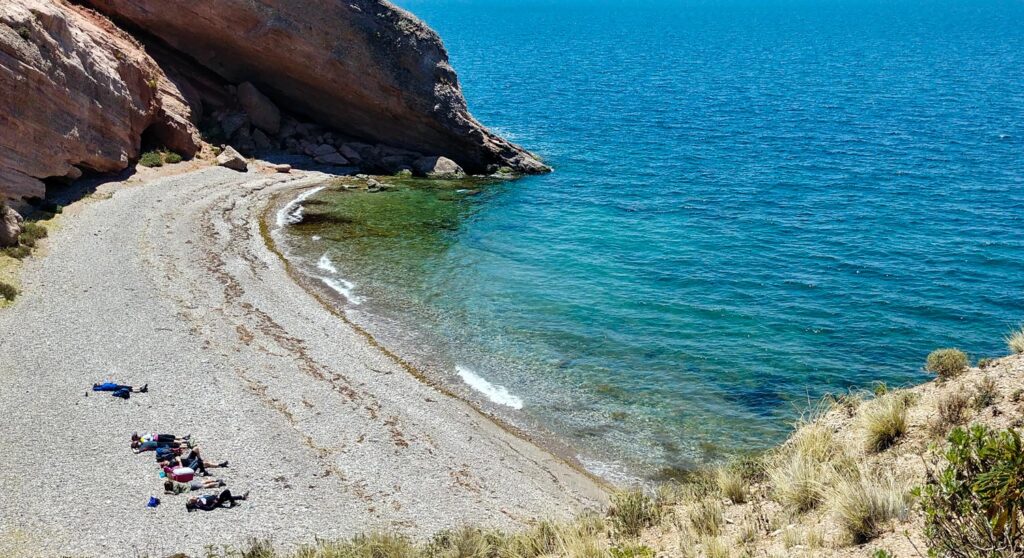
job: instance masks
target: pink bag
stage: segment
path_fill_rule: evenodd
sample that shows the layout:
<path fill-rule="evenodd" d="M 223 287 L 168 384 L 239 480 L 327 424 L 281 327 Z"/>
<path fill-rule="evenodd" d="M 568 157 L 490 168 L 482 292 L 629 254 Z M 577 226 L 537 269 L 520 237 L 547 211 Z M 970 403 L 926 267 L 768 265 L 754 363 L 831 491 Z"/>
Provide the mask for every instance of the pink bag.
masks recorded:
<path fill-rule="evenodd" d="M 195 473 L 193 469 L 186 467 L 165 467 L 164 471 L 167 477 L 173 481 L 186 483 L 192 481 Z"/>

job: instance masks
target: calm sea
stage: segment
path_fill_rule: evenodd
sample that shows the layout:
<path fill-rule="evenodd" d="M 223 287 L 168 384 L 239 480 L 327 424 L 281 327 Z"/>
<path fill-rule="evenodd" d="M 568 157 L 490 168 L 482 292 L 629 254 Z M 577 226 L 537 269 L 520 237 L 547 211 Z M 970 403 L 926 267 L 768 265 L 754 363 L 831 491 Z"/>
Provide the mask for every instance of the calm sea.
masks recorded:
<path fill-rule="evenodd" d="M 472 111 L 480 120 L 536 152 L 557 170 L 553 174 L 500 184 L 397 183 L 392 192 L 356 194 L 325 189 L 310 197 L 306 220 L 284 234 L 293 259 L 363 326 L 440 381 L 521 427 L 566 441 L 588 467 L 613 479 L 645 476 L 766 447 L 780 440 L 808 402 L 831 390 L 921 382 L 923 357 L 934 347 L 959 346 L 975 357 L 1005 354 L 1002 335 L 1024 319 L 1024 3 L 1017 1 L 667 1 L 403 0 L 401 4 L 428 22 L 444 38 Z"/>

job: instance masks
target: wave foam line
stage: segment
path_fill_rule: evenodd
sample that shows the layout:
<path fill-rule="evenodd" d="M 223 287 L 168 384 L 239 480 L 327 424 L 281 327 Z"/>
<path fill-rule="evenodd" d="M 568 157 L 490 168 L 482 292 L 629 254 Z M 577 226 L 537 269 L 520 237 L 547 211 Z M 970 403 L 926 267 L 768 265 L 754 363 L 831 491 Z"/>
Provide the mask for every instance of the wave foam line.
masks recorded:
<path fill-rule="evenodd" d="M 345 297 L 350 303 L 358 305 L 362 302 L 361 298 L 353 294 L 354 284 L 344 279 L 338 278 L 320 277 L 320 280 L 331 289 Z"/>
<path fill-rule="evenodd" d="M 321 256 L 317 263 L 317 268 L 327 272 L 336 274 L 338 271 L 331 261 L 326 253 Z"/>
<path fill-rule="evenodd" d="M 325 186 L 321 186 L 303 192 L 279 210 L 276 217 L 276 225 L 280 228 L 290 224 L 295 224 L 301 222 L 303 216 L 304 210 L 302 203 L 310 197 L 325 188 Z"/>
<path fill-rule="evenodd" d="M 457 365 L 456 370 L 461 379 L 472 388 L 486 396 L 492 402 L 513 408 L 518 410 L 523 408 L 523 400 L 519 397 L 511 394 L 506 387 L 492 384 L 471 370 L 465 367 Z"/>

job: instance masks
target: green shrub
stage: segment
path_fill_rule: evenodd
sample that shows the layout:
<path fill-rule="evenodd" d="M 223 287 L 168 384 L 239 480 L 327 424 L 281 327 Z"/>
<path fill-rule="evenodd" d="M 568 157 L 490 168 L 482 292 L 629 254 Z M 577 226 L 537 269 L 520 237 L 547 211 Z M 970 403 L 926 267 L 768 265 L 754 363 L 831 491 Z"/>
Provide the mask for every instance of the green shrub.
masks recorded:
<path fill-rule="evenodd" d="M 873 384 L 872 391 L 876 397 L 881 397 L 888 393 L 890 390 L 886 382 L 882 381 L 878 381 Z"/>
<path fill-rule="evenodd" d="M 20 245 L 19 246 L 4 248 L 2 252 L 6 255 L 13 258 L 19 259 L 23 259 L 31 254 L 31 249 L 27 246 Z"/>
<path fill-rule="evenodd" d="M 631 545 L 618 545 L 620 546 L 611 547 L 609 551 L 611 558 L 655 558 L 656 554 L 654 550 L 644 545 L 635 546 Z"/>
<path fill-rule="evenodd" d="M 164 157 L 164 162 L 168 164 L 176 164 L 181 162 L 183 158 L 180 154 L 173 152 L 167 152 Z"/>
<path fill-rule="evenodd" d="M 1020 354 L 1024 353 L 1024 326 L 1021 326 L 1020 328 L 1010 333 L 1006 338 L 1006 342 L 1009 349 L 1013 354 Z"/>
<path fill-rule="evenodd" d="M 18 35 L 24 40 L 28 41 L 31 39 L 32 35 L 31 31 L 28 27 L 24 26 L 19 26 L 17 30 Z"/>
<path fill-rule="evenodd" d="M 18 289 L 12 285 L 8 284 L 9 283 L 0 282 L 0 297 L 8 301 L 12 301 L 16 298 L 19 293 Z"/>
<path fill-rule="evenodd" d="M 996 363 L 996 359 L 990 358 L 983 358 L 978 361 L 978 367 L 981 369 L 986 369 Z"/>
<path fill-rule="evenodd" d="M 975 425 L 969 431 L 958 427 L 948 437 L 949 446 L 945 454 L 945 463 L 941 471 L 929 470 L 925 486 L 916 489 L 925 518 L 926 534 L 930 549 L 935 555 L 968 558 L 1024 556 L 1024 450 L 1019 432 L 1013 430 L 993 431 L 982 425 Z"/>
<path fill-rule="evenodd" d="M 616 533 L 627 538 L 635 538 L 646 528 L 654 524 L 660 517 L 660 511 L 654 500 L 641 490 L 637 489 L 615 493 L 611 497 L 612 506 L 609 512 L 611 525 Z"/>
<path fill-rule="evenodd" d="M 942 380 L 946 380 L 956 377 L 967 369 L 969 364 L 967 356 L 963 351 L 953 348 L 948 348 L 944 349 L 938 349 L 929 354 L 926 361 L 926 370 L 935 374 Z"/>
<path fill-rule="evenodd" d="M 22 230 L 19 236 L 19 241 L 23 246 L 34 247 L 36 244 L 37 240 L 45 238 L 48 236 L 48 230 L 43 226 L 33 222 L 25 222 L 22 226 Z"/>
<path fill-rule="evenodd" d="M 152 168 L 155 167 L 163 167 L 163 159 L 160 153 L 156 151 L 145 152 L 140 158 L 138 163 L 143 166 Z"/>

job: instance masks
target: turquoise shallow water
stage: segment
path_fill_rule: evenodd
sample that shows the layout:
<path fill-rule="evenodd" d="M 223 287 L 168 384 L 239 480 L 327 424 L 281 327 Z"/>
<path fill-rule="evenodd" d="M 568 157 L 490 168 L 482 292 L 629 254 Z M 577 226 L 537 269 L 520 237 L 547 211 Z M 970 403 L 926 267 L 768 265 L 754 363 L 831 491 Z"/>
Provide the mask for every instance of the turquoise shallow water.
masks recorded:
<path fill-rule="evenodd" d="M 512 183 L 405 185 L 377 195 L 321 190 L 305 210 L 312 218 L 287 235 L 294 256 L 314 279 L 324 277 L 355 300 L 340 304 L 381 339 L 449 384 L 523 427 L 548 430 L 577 449 L 588 466 L 612 477 L 656 475 L 664 467 L 681 467 L 776 443 L 808 400 L 851 387 L 919 382 L 923 357 L 936 346 L 956 345 L 977 357 L 1006 353 L 1001 337 L 1024 318 L 1024 5 L 1018 2 L 832 2 L 788 1 L 620 2 L 468 0 L 405 0 L 401 4 L 423 18 L 443 36 L 473 112 L 479 119 L 541 154 L 557 172 Z"/>

